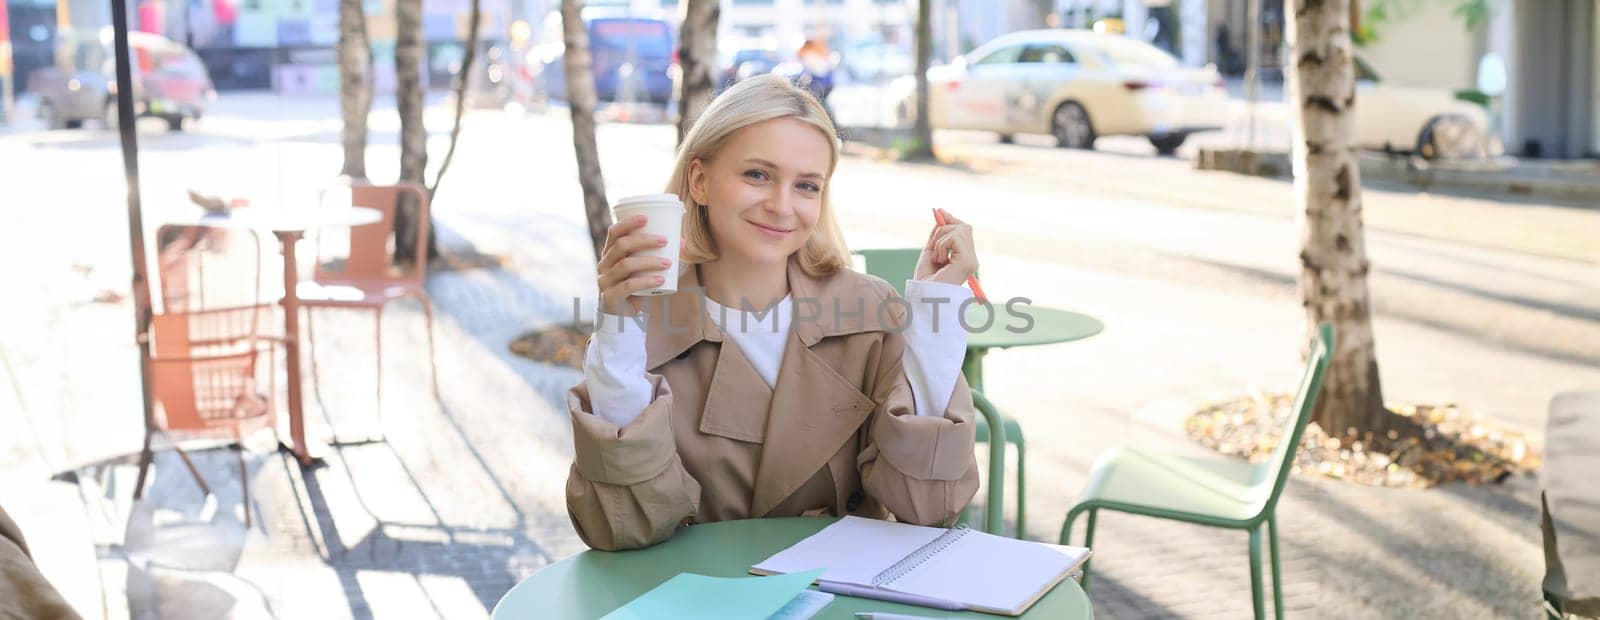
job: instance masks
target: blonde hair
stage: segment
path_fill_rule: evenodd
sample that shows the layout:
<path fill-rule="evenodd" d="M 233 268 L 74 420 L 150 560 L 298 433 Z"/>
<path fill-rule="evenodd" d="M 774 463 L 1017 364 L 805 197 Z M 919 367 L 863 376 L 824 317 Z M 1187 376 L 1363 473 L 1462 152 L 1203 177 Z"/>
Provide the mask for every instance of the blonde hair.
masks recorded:
<path fill-rule="evenodd" d="M 713 100 L 682 139 L 666 191 L 678 195 L 686 207 L 682 228 L 684 241 L 681 252 L 682 262 L 686 265 L 710 262 L 718 259 L 718 250 L 710 229 L 705 205 L 695 203 L 691 195 L 689 173 L 692 161 L 710 161 L 736 132 L 746 127 L 777 118 L 794 118 L 814 126 L 827 138 L 830 150 L 827 179 L 831 180 L 839 158 L 840 144 L 834 125 L 819 101 L 809 92 L 792 84 L 781 76 L 767 73 L 738 82 Z M 820 214 L 808 240 L 794 255 L 803 271 L 813 277 L 827 276 L 849 267 L 851 263 L 848 250 L 829 198 L 831 183 L 824 182 Z"/>

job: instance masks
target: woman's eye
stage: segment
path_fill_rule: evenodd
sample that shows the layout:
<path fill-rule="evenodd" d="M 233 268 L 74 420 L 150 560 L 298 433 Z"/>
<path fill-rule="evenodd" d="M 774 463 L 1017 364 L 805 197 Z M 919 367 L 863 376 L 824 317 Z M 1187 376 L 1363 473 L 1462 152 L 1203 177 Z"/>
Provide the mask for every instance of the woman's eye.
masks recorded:
<path fill-rule="evenodd" d="M 747 170 L 744 174 L 745 177 L 755 180 L 765 180 L 769 177 L 765 171 L 757 169 L 753 169 L 751 170 Z"/>
<path fill-rule="evenodd" d="M 798 187 L 803 191 L 814 193 L 820 191 L 820 187 L 816 183 L 808 181 L 799 183 Z"/>

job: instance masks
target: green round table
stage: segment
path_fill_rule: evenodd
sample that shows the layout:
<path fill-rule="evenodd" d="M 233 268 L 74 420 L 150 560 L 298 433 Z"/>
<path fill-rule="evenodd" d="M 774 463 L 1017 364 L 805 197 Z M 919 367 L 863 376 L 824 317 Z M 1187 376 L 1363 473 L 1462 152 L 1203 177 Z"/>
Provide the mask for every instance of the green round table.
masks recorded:
<path fill-rule="evenodd" d="M 683 571 L 717 577 L 748 577 L 748 568 L 834 522 L 834 518 L 768 518 L 701 524 L 679 529 L 671 539 L 649 548 L 618 552 L 588 550 L 548 566 L 520 582 L 502 597 L 491 614 L 495 620 L 518 620 L 539 618 L 586 620 L 602 617 Z M 883 611 L 943 618 L 1000 618 L 983 613 L 944 611 L 837 595 L 833 602 L 814 618 L 818 620 L 853 620 L 857 611 Z M 1076 619 L 1093 617 L 1090 601 L 1074 579 L 1065 579 L 1043 597 L 1022 618 Z"/>
<path fill-rule="evenodd" d="M 1028 325 L 1026 320 L 1018 316 L 1013 316 L 1003 303 L 992 306 L 993 321 L 988 321 L 991 311 L 982 304 L 974 303 L 966 307 L 964 327 L 968 327 L 967 352 L 963 364 L 963 374 L 972 388 L 983 392 L 982 358 L 990 349 L 1042 345 L 1082 340 L 1098 334 L 1105 328 L 1102 322 L 1086 314 L 1040 306 L 1018 304 L 1015 308 L 1016 313 L 1032 317 L 1033 325 Z"/>

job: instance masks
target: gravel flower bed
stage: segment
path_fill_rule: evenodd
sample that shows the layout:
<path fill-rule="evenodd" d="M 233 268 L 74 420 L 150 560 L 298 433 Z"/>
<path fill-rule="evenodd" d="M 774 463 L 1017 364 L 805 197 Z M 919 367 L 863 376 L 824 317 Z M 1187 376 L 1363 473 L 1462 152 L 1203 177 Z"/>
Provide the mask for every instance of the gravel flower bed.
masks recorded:
<path fill-rule="evenodd" d="M 524 334 L 509 343 L 509 348 L 512 353 L 541 363 L 566 366 L 581 369 L 589 335 L 593 330 L 593 325 L 557 325 Z"/>
<path fill-rule="evenodd" d="M 1511 475 L 1530 474 L 1538 469 L 1541 460 L 1530 438 L 1451 405 L 1390 404 L 1390 414 L 1406 417 L 1423 429 L 1421 437 L 1353 435 L 1344 439 L 1330 435 L 1314 422 L 1308 424 L 1294 462 L 1295 470 L 1371 486 L 1424 488 L 1448 482 L 1499 483 Z M 1292 395 L 1254 393 L 1250 396 L 1206 406 L 1185 420 L 1185 432 L 1199 443 L 1222 453 L 1256 462 L 1269 458 L 1282 437 L 1282 430 L 1291 411 Z"/>

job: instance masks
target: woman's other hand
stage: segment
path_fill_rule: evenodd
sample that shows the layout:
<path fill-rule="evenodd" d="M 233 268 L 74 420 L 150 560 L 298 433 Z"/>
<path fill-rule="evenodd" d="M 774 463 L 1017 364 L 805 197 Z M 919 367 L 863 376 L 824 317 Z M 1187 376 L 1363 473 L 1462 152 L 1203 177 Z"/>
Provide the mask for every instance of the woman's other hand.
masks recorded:
<path fill-rule="evenodd" d="M 940 209 L 946 223 L 933 228 L 919 257 L 913 276 L 915 280 L 940 282 L 959 286 L 964 284 L 978 270 L 978 261 L 975 251 L 971 226 Z"/>

